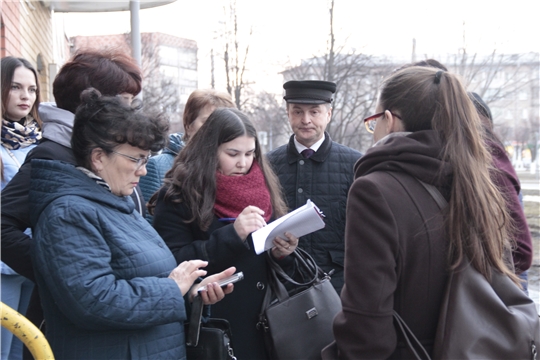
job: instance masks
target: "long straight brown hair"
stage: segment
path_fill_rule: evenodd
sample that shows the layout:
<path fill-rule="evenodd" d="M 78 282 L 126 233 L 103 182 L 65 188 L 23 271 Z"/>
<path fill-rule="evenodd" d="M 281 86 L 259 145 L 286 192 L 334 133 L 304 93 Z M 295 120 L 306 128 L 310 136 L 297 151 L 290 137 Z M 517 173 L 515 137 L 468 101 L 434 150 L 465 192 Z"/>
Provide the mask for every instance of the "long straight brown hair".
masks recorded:
<path fill-rule="evenodd" d="M 446 222 L 446 226 L 449 237 L 449 261 L 452 269 L 456 268 L 466 255 L 477 270 L 489 279 L 493 268 L 507 275 L 519 285 L 519 280 L 504 255 L 513 248 L 509 235 L 512 227 L 511 218 L 508 213 L 504 197 L 491 179 L 490 172 L 493 168 L 491 155 L 485 146 L 481 121 L 474 106 L 461 82 L 454 74 L 438 69 L 414 66 L 396 72 L 384 81 L 379 101 L 384 109 L 399 112 L 407 132 L 432 129 L 437 131 L 443 144 L 441 159 L 450 164 L 453 170 L 453 178 Z"/>
<path fill-rule="evenodd" d="M 37 72 L 33 66 L 31 65 L 29 61 L 23 58 L 17 58 L 10 56 L 0 59 L 1 67 L 0 73 L 1 75 L 1 91 L 2 113 L 2 117 L 4 117 L 6 110 L 14 73 L 18 67 L 24 67 L 31 71 L 34 75 L 37 89 L 36 90 L 36 99 L 31 109 L 30 114 L 37 122 L 40 128 L 42 127 L 42 122 L 39 116 L 38 110 L 41 99 L 40 93 L 41 89 Z M 21 119 L 9 119 L 14 121 L 18 121 Z"/>
<path fill-rule="evenodd" d="M 255 148 L 254 157 L 263 172 L 270 194 L 273 213 L 274 218 L 287 214 L 287 207 L 283 198 L 279 180 L 263 156 L 255 127 L 246 114 L 234 108 L 217 108 L 176 157 L 172 167 L 165 176 L 164 185 L 168 187 L 164 199 L 179 203 L 184 201 L 191 210 L 192 218 L 186 222 L 195 222 L 203 230 L 207 230 L 211 223 L 214 216 L 213 210 L 216 197 L 216 173 L 218 165 L 218 149 L 220 145 L 245 135 L 255 138 Z M 152 214 L 156 205 L 158 193 L 154 193 L 148 204 L 148 210 Z"/>

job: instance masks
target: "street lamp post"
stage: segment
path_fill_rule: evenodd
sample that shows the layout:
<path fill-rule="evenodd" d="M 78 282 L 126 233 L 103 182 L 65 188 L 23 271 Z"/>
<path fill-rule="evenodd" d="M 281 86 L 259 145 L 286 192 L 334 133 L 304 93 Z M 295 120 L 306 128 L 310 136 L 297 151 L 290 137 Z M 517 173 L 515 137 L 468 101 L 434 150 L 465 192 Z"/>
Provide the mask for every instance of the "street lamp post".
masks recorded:
<path fill-rule="evenodd" d="M 141 43 L 140 24 L 139 20 L 140 0 L 130 0 L 130 9 L 131 31 L 132 55 L 142 69 L 141 50 Z M 143 93 L 142 89 L 138 96 L 141 101 L 143 98 Z"/>

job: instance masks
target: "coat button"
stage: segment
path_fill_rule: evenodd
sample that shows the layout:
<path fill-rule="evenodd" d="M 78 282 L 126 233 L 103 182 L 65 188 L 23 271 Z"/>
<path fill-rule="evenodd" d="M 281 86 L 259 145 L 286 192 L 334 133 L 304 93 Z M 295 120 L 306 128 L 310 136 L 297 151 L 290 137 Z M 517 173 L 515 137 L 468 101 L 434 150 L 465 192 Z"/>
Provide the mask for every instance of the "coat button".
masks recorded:
<path fill-rule="evenodd" d="M 303 189 L 301 188 L 299 188 L 298 191 L 298 193 L 303 193 Z"/>
<path fill-rule="evenodd" d="M 304 163 L 304 160 L 300 160 L 299 163 L 300 165 L 304 165 L 305 161 Z"/>
<path fill-rule="evenodd" d="M 162 242 L 158 242 L 158 246 L 162 248 L 163 247 L 163 243 Z"/>
<path fill-rule="evenodd" d="M 256 285 L 257 289 L 260 290 L 264 290 L 265 286 L 264 283 L 260 282 L 259 281 Z"/>

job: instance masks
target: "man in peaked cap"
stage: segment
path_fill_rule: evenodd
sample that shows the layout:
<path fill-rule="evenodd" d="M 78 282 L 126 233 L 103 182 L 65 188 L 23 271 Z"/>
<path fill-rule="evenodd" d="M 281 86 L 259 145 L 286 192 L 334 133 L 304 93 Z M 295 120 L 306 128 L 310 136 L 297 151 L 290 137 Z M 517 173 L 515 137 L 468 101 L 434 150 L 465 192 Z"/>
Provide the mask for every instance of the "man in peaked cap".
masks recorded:
<path fill-rule="evenodd" d="M 339 293 L 343 285 L 344 243 L 346 200 L 349 188 L 353 181 L 353 166 L 362 154 L 355 150 L 334 142 L 326 131 L 327 124 L 331 121 L 333 96 L 336 91 L 336 84 L 332 82 L 307 80 L 303 81 L 289 81 L 284 84 L 286 108 L 290 124 L 294 133 L 288 143 L 268 153 L 267 156 L 280 180 L 288 203 L 289 209 L 293 210 L 305 204 L 309 198 L 318 206 L 325 216 L 325 228 L 301 238 L 298 245 L 312 255 L 319 266 L 327 273 L 332 272 L 332 283 Z"/>

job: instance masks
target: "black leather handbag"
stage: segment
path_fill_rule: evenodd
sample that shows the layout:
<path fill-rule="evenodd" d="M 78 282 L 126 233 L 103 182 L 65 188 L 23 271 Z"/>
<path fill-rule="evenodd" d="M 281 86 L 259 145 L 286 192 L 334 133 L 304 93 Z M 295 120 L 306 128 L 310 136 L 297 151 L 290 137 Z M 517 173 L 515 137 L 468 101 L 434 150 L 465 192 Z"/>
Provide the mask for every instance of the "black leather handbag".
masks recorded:
<path fill-rule="evenodd" d="M 296 263 L 295 280 L 285 273 L 273 259 L 271 255 L 267 256 L 269 267 L 269 285 L 262 306 L 258 328 L 265 332 L 265 339 L 270 358 L 275 359 L 321 359 L 321 349 L 333 341 L 332 323 L 335 316 L 341 309 L 341 300 L 330 281 L 330 277 L 321 270 L 310 255 L 298 247 L 293 254 Z M 287 283 L 291 290 L 287 290 L 283 282 Z"/>
<path fill-rule="evenodd" d="M 187 360 L 231 360 L 235 359 L 232 344 L 232 335 L 228 321 L 224 319 L 210 318 L 202 323 L 202 315 L 203 305 L 201 296 L 196 296 L 193 301 L 190 321 L 185 324 Z"/>

